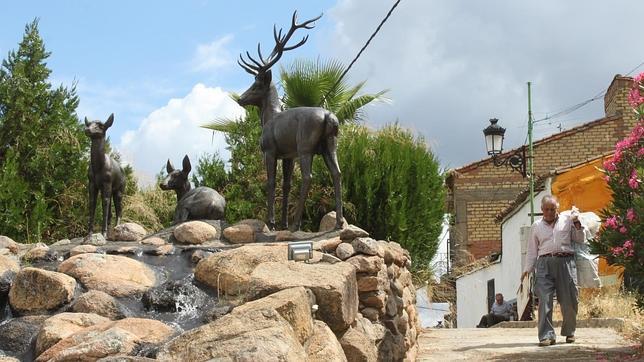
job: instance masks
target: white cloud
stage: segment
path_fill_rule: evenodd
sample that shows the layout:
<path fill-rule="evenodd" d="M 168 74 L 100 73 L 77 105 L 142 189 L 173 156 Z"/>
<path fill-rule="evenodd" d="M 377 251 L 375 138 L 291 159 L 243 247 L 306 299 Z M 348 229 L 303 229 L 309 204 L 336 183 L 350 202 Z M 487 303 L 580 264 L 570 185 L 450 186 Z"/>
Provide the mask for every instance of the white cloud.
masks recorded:
<path fill-rule="evenodd" d="M 218 69 L 231 64 L 231 59 L 235 59 L 234 58 L 226 47 L 233 39 L 233 35 L 228 34 L 208 44 L 202 44 L 198 45 L 192 60 L 192 68 L 196 71 L 210 71 Z"/>
<path fill-rule="evenodd" d="M 200 83 L 195 85 L 189 94 L 182 98 L 173 98 L 164 106 L 151 112 L 140 124 L 137 130 L 128 130 L 122 135 L 118 149 L 126 161 L 132 164 L 141 184 L 147 185 L 154 181 L 154 177 L 162 168 L 169 158 L 175 166 L 180 165 L 183 156 L 187 154 L 190 158 L 194 169 L 200 155 L 217 151 L 225 161 L 229 158 L 224 136 L 216 131 L 214 135 L 211 131 L 199 127 L 220 117 L 231 118 L 236 118 L 244 115 L 244 110 L 231 99 L 228 93 L 219 88 L 210 88 Z"/>
<path fill-rule="evenodd" d="M 492 0 L 483 2 L 426 0 L 422 1 L 402 1 L 347 75 L 350 83 L 367 80 L 367 91 L 392 90 L 386 95 L 393 100 L 393 104 L 367 108 L 367 120 L 378 125 L 399 120 L 401 125 L 415 129 L 425 136 L 444 166 L 455 167 L 484 158 L 485 154 L 482 131 L 489 118 L 497 117 L 506 129 L 506 146 L 515 147 L 524 143 L 527 131 L 527 80 L 532 82 L 533 110 L 537 118 L 590 98 L 608 86 L 616 73 L 624 74 L 643 61 L 638 28 L 644 8 L 644 1 L 628 1 L 620 6 L 597 0 L 543 1 L 531 3 Z M 368 6 L 357 0 L 341 0 L 329 13 L 335 24 L 335 31 L 330 33 L 321 53 L 348 64 L 372 33 L 393 2 L 370 2 Z M 560 121 L 565 129 L 603 116 L 603 101 L 599 100 L 576 112 L 549 125 L 545 122 L 535 125 L 535 137 L 540 138 L 559 131 L 555 128 Z"/>

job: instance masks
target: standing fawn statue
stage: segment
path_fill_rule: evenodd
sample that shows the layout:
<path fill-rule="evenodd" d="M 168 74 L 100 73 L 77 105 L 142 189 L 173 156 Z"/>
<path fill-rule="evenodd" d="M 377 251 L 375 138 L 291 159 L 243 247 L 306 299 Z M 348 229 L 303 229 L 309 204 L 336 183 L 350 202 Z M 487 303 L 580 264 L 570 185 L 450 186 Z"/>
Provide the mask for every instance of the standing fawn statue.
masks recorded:
<path fill-rule="evenodd" d="M 294 220 L 294 229 L 300 230 L 304 205 L 310 186 L 313 155 L 321 154 L 333 179 L 337 218 L 336 229 L 341 228 L 343 220 L 341 194 L 341 175 L 336 154 L 339 123 L 337 117 L 328 110 L 318 107 L 297 107 L 282 111 L 276 88 L 272 82 L 271 68 L 281 57 L 284 51 L 292 50 L 304 44 L 308 40 L 308 35 L 292 46 L 286 45 L 296 30 L 300 28 L 313 29 L 313 23 L 322 16 L 297 24 L 296 19 L 297 12 L 293 13 L 291 29 L 284 35 L 274 27 L 275 47 L 268 57 L 264 60 L 258 43 L 258 61 L 253 58 L 246 51 L 247 61 L 241 54 L 238 64 L 249 73 L 255 76 L 255 82 L 237 99 L 240 106 L 254 105 L 260 109 L 262 129 L 261 146 L 267 171 L 268 225 L 271 229 L 275 229 L 274 205 L 276 181 L 276 167 L 278 158 L 282 160 L 283 178 L 282 225 L 288 229 L 288 201 L 295 158 L 299 159 L 302 175 L 302 183 Z"/>
<path fill-rule="evenodd" d="M 177 204 L 174 215 L 173 224 L 177 224 L 189 220 L 207 219 L 210 220 L 219 220 L 224 219 L 225 213 L 225 199 L 216 191 L 208 187 L 198 187 L 192 190 L 188 176 L 191 169 L 190 161 L 187 155 L 183 159 L 183 169 L 176 170 L 169 159 L 167 162 L 166 168 L 168 175 L 159 185 L 162 190 L 175 190 L 177 198 Z"/>
<path fill-rule="evenodd" d="M 105 153 L 105 138 L 106 130 L 113 125 L 114 114 L 111 114 L 105 123 L 98 121 L 89 122 L 86 116 L 84 121 L 85 125 L 85 133 L 91 140 L 91 146 L 90 163 L 88 173 L 89 183 L 88 187 L 89 193 L 89 212 L 88 235 L 92 235 L 98 193 L 100 192 L 102 197 L 103 217 L 101 231 L 104 237 L 106 236 L 108 227 L 111 223 L 111 200 L 113 197 L 116 216 L 116 226 L 120 223 L 122 207 L 122 197 L 125 187 L 125 179 L 123 170 L 118 162 Z"/>

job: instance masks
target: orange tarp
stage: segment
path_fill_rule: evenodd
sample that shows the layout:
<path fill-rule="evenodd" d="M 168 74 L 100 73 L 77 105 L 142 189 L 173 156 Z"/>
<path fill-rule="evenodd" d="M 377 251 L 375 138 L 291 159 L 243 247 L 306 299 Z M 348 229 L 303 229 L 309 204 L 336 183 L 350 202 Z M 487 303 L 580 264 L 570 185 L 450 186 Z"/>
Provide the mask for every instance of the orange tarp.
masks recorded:
<path fill-rule="evenodd" d="M 575 206 L 582 212 L 593 212 L 600 216 L 602 211 L 612 200 L 612 195 L 602 172 L 603 164 L 604 160 L 611 159 L 611 155 L 584 164 L 556 176 L 553 181 L 551 186 L 552 194 L 558 198 L 560 205 L 560 210 L 568 210 Z M 599 275 L 621 275 L 622 268 L 614 266 L 608 265 L 604 259 L 600 257 L 599 264 Z"/>

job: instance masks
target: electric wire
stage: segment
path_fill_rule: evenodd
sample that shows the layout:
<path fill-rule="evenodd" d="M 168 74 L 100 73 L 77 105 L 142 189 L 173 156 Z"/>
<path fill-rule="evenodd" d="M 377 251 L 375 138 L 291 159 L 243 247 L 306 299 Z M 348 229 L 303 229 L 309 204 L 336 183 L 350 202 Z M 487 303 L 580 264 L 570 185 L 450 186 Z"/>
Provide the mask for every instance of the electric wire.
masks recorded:
<path fill-rule="evenodd" d="M 324 99 L 326 99 L 331 91 L 336 88 L 341 81 L 353 65 L 358 59 L 364 51 L 369 45 L 372 40 L 377 34 L 399 4 L 401 0 L 397 0 L 393 5 L 386 15 L 364 45 L 362 47 L 355 57 L 344 71 L 340 76 L 335 83 L 324 96 Z"/>
<path fill-rule="evenodd" d="M 535 124 L 549 120 L 567 115 L 587 105 L 588 104 L 600 99 L 605 95 L 608 88 L 600 91 L 591 98 L 581 102 L 558 111 L 553 114 L 534 121 L 533 124 Z M 644 65 L 644 62 L 642 62 L 626 73 L 626 77 L 631 74 L 638 69 Z"/>

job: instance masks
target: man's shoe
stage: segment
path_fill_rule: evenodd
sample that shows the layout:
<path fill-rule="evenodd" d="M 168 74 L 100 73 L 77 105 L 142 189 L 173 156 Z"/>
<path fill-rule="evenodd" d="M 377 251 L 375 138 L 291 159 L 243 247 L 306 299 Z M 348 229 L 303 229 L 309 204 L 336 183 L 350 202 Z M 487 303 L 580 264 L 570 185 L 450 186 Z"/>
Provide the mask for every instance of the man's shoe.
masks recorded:
<path fill-rule="evenodd" d="M 566 339 L 566 343 L 574 343 L 575 341 L 575 337 L 574 335 L 572 336 L 567 336 Z"/>
<path fill-rule="evenodd" d="M 554 339 L 543 339 L 545 340 L 541 340 L 538 345 L 541 347 L 548 346 L 556 344 L 556 340 Z"/>

